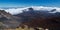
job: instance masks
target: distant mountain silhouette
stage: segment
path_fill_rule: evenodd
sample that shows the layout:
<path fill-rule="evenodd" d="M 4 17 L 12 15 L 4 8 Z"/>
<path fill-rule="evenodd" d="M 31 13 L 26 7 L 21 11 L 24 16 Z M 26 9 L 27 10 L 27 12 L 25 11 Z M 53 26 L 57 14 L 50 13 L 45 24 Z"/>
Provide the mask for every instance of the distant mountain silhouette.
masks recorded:
<path fill-rule="evenodd" d="M 50 11 L 52 12 L 57 11 L 55 10 L 57 9 L 53 9 L 53 10 Z"/>

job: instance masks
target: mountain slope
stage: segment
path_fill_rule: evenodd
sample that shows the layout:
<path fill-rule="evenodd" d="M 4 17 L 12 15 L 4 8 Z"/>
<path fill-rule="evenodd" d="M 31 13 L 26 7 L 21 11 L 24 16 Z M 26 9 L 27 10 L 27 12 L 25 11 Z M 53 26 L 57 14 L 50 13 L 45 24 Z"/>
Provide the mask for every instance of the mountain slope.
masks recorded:
<path fill-rule="evenodd" d="M 11 14 L 4 11 L 5 10 L 0 10 L 0 22 L 2 22 L 4 24 L 2 25 L 4 29 L 4 27 L 7 28 L 15 28 L 18 24 L 17 18 L 14 17 L 16 16 L 11 15 Z"/>
<path fill-rule="evenodd" d="M 30 27 L 40 27 L 44 28 L 53 29 L 55 30 L 60 29 L 60 12 L 52 13 L 49 12 L 53 12 L 57 9 L 53 9 L 52 11 L 46 11 L 40 10 L 42 11 L 36 10 L 35 10 L 32 8 L 27 8 L 30 10 L 26 11 L 22 11 L 24 12 L 16 15 L 15 16 L 21 17 L 21 22 L 23 22 L 19 25 L 21 26 L 21 24 L 24 25 L 26 25 Z"/>
<path fill-rule="evenodd" d="M 48 28 L 48 29 L 52 28 L 50 29 L 56 29 L 54 28 L 59 29 L 60 27 L 60 12 L 58 11 L 57 10 L 57 9 L 48 10 L 44 11 L 46 10 L 40 10 L 42 9 L 38 10 L 31 8 L 33 7 L 26 9 L 24 7 L 23 11 L 19 11 L 19 13 L 14 15 L 11 15 L 11 14 L 1 10 L 0 13 L 0 19 L 4 21 L 0 21 L 4 23 L 2 24 L 7 28 L 15 28 L 20 25 L 20 26 L 23 25 L 27 25 L 27 26 L 35 28 L 36 27 Z M 14 10 L 15 10 L 15 9 L 14 8 Z M 18 10 L 18 9 L 17 8 L 17 10 Z M 16 12 L 15 11 L 15 13 L 16 13 Z M 21 12 L 21 13 L 20 14 L 20 12 Z"/>

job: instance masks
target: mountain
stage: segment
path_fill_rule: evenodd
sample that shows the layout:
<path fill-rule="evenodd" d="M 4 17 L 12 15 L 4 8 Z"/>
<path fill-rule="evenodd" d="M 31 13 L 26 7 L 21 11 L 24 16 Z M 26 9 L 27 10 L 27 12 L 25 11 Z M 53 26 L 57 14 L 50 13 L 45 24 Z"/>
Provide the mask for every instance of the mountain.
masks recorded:
<path fill-rule="evenodd" d="M 57 10 L 55 9 L 50 10 L 52 11 L 47 11 L 39 10 L 35 10 L 32 8 L 28 8 L 28 11 L 24 11 L 21 13 L 13 16 L 21 17 L 21 22 L 23 22 L 19 25 L 21 26 L 21 24 L 26 25 L 30 27 L 38 27 L 47 28 L 53 30 L 51 29 L 55 30 L 60 29 L 60 12 L 51 13 L 49 12 L 53 12 Z"/>
<path fill-rule="evenodd" d="M 56 8 L 49 9 L 52 7 L 46 8 L 47 7 L 41 8 L 43 7 L 40 8 L 39 6 L 37 10 L 37 7 L 26 7 L 28 8 L 24 8 L 20 9 L 21 8 L 13 9 L 8 9 L 4 11 L 5 10 L 0 10 L 0 20 L 3 24 L 3 27 L 10 28 L 16 28 L 17 26 L 26 25 L 30 27 L 34 27 L 32 28 L 39 27 L 51 29 L 60 29 L 60 13 L 59 9 L 54 9 Z M 12 10 L 12 11 L 11 12 L 11 10 Z M 15 10 L 16 10 L 16 11 L 15 12 Z"/>
<path fill-rule="evenodd" d="M 18 21 L 16 16 L 11 15 L 11 14 L 4 11 L 5 10 L 0 10 L 0 22 L 4 23 L 2 24 L 3 28 L 14 28 L 18 25 Z M 15 17 L 16 17 L 16 18 L 15 19 Z"/>

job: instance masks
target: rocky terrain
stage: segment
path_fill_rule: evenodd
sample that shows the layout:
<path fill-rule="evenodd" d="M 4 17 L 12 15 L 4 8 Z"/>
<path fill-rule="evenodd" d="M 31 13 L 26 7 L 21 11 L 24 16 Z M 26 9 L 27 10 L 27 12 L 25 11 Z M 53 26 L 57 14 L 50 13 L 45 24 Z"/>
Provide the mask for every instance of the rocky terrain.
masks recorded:
<path fill-rule="evenodd" d="M 50 29 L 51 30 L 55 30 L 60 29 L 60 12 L 52 13 L 57 10 L 56 9 L 52 9 L 51 11 L 37 10 L 34 10 L 33 8 L 28 8 L 28 11 L 25 11 L 25 10 L 21 13 L 15 15 L 11 15 L 8 11 L 8 13 L 3 10 L 0 10 L 0 22 L 2 23 L 2 27 L 0 28 L 12 28 L 21 27 L 25 25 L 27 25 L 29 27 L 34 27 L 32 28 L 40 27 L 45 29 L 46 28 Z"/>
<path fill-rule="evenodd" d="M 18 20 L 17 16 L 15 19 L 15 16 L 11 15 L 11 14 L 4 11 L 5 10 L 0 10 L 0 22 L 2 22 L 2 28 L 16 28 L 14 27 L 18 26 L 18 23 L 19 25 L 17 18 Z"/>
<path fill-rule="evenodd" d="M 33 8 L 29 8 L 29 11 L 23 11 L 23 13 L 15 15 L 16 16 L 21 17 L 21 21 L 23 25 L 26 25 L 30 27 L 37 28 L 35 27 L 40 27 L 46 29 L 46 28 L 50 30 L 56 30 L 60 29 L 60 12 L 52 13 L 49 12 L 53 12 L 57 10 L 55 9 L 50 10 L 52 11 L 44 11 L 40 10 L 42 11 L 37 10 L 33 10 Z M 20 25 L 21 27 L 21 24 Z"/>

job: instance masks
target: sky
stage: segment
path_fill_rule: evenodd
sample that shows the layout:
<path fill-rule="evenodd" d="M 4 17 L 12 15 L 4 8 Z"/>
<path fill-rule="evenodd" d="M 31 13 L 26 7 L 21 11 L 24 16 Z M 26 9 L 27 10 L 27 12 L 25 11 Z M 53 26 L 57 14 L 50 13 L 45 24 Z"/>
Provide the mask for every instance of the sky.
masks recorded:
<path fill-rule="evenodd" d="M 60 7 L 60 0 L 0 0 L 0 7 L 19 7 L 32 6 L 43 6 L 56 7 Z"/>

